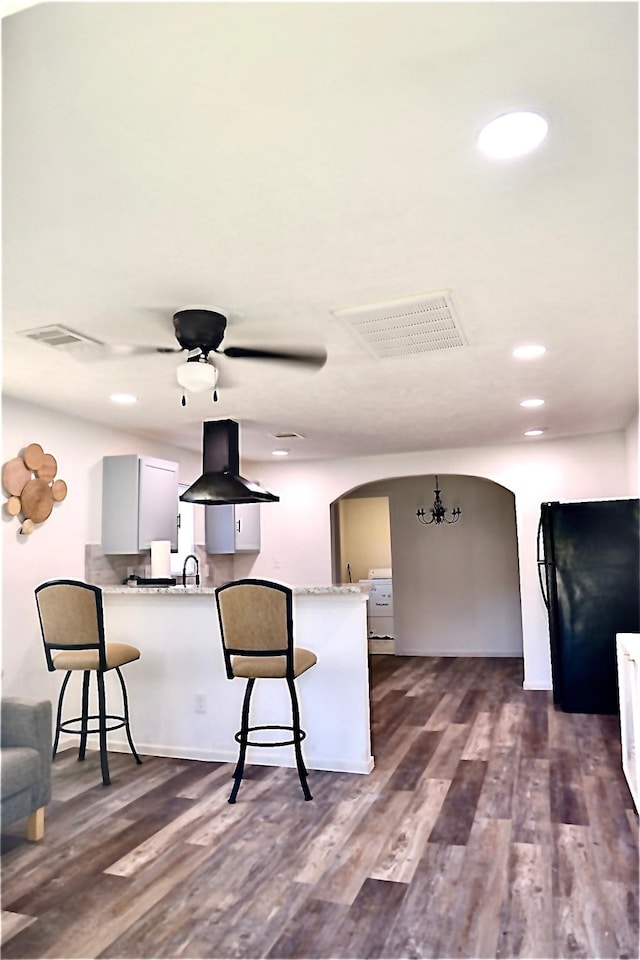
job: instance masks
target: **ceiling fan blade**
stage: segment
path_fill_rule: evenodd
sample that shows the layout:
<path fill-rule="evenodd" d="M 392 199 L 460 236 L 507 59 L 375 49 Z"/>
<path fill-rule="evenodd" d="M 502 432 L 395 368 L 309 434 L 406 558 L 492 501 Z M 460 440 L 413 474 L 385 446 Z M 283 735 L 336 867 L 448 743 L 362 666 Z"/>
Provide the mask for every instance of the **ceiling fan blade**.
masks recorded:
<path fill-rule="evenodd" d="M 108 357 L 120 357 L 125 358 L 131 356 L 140 356 L 151 355 L 156 353 L 167 354 L 181 353 L 184 348 L 180 347 L 162 347 L 146 345 L 124 344 L 104 344 L 103 349 Z"/>
<path fill-rule="evenodd" d="M 75 353 L 76 359 L 85 363 L 114 361 L 120 359 L 124 361 L 130 358 L 146 356 L 158 353 L 168 353 L 181 352 L 180 348 L 175 349 L 146 345 L 124 344 L 109 344 L 96 342 L 79 345 Z"/>
<path fill-rule="evenodd" d="M 327 357 L 326 349 L 318 348 L 296 351 L 283 351 L 244 347 L 229 347 L 220 352 L 231 358 L 262 359 L 289 362 L 320 368 L 325 364 Z"/>

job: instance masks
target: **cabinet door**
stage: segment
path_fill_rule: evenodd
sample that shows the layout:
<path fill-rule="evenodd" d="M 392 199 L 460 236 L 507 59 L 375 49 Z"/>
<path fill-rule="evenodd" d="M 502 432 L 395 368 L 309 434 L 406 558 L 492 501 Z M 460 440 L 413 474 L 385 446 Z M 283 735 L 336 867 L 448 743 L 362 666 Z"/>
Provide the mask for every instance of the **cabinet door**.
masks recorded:
<path fill-rule="evenodd" d="M 256 503 L 247 504 L 236 504 L 235 509 L 235 552 L 260 552 L 260 504 Z"/>
<path fill-rule="evenodd" d="M 107 456 L 103 458 L 102 521 L 102 544 L 105 554 L 136 554 L 139 549 L 138 523 L 139 511 L 139 470 L 138 455 L 127 455 Z"/>
<path fill-rule="evenodd" d="M 260 552 L 260 503 L 244 504 L 214 505 L 205 507 L 205 530 L 206 552 L 212 554 L 232 554 L 238 552 Z"/>
<path fill-rule="evenodd" d="M 139 500 L 138 549 L 143 550 L 150 549 L 151 540 L 170 540 L 172 550 L 177 550 L 178 484 L 178 464 L 150 457 L 141 457 L 139 463 Z"/>

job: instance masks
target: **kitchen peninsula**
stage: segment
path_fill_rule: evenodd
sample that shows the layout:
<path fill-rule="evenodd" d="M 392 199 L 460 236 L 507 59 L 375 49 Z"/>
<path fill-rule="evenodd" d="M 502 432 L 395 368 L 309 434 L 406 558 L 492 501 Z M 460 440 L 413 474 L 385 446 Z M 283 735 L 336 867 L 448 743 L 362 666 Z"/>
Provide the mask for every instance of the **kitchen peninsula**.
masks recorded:
<path fill-rule="evenodd" d="M 235 762 L 238 748 L 233 736 L 239 728 L 245 681 L 226 677 L 213 587 L 152 587 L 104 586 L 103 591 L 105 629 L 108 640 L 134 643 L 141 650 L 141 659 L 127 670 L 132 735 L 139 753 L 226 762 Z M 316 667 L 297 680 L 302 725 L 307 734 L 303 747 L 306 765 L 311 769 L 366 773 L 372 770 L 366 615 L 367 591 L 357 585 L 292 588 L 295 644 L 313 650 L 319 659 Z M 251 710 L 251 724 L 290 724 L 290 703 L 285 682 L 268 679 L 256 683 Z M 295 765 L 292 746 L 269 749 L 249 748 L 247 762 L 288 766 Z M 109 749 L 128 751 L 128 745 L 110 733 Z M 118 704 L 118 691 L 115 685 L 107 693 Z"/>

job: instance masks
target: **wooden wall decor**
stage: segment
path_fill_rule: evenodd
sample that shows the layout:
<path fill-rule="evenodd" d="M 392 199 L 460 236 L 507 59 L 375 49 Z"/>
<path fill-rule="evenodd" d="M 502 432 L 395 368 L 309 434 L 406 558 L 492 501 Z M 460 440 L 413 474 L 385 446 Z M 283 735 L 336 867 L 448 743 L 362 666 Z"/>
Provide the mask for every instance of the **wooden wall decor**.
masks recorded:
<path fill-rule="evenodd" d="M 67 494 L 67 485 L 63 479 L 55 479 L 57 471 L 57 460 L 49 453 L 45 453 L 41 445 L 36 443 L 31 443 L 24 450 L 21 456 L 11 459 L 4 464 L 2 470 L 2 484 L 9 497 L 5 504 L 5 510 L 11 516 L 21 517 L 20 534 L 27 535 L 32 534 L 36 524 L 42 523 L 50 516 L 54 503 L 63 501 Z"/>

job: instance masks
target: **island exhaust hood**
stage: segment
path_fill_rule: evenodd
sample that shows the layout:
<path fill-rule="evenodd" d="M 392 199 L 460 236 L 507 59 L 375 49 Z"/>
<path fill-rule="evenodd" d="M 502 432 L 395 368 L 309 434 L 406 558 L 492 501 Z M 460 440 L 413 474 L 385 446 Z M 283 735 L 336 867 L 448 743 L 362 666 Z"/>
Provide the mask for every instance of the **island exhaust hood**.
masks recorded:
<path fill-rule="evenodd" d="M 279 501 L 279 496 L 271 493 L 257 483 L 241 477 L 239 473 L 239 426 L 237 422 L 230 420 L 204 421 L 203 426 L 203 475 L 180 496 L 181 501 L 210 505 L 273 502 Z"/>

